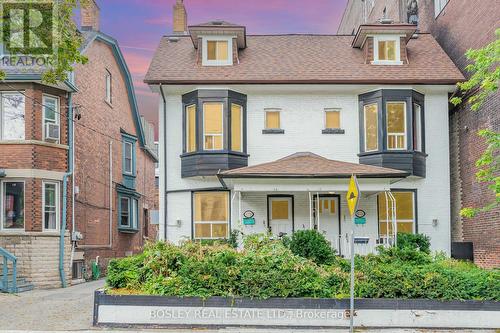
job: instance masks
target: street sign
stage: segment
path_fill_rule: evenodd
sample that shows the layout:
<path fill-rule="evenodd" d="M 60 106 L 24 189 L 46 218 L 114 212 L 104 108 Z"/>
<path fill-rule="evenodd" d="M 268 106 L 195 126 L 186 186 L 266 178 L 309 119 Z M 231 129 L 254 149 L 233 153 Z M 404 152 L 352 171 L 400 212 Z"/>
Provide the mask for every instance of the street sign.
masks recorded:
<path fill-rule="evenodd" d="M 349 211 L 352 218 L 357 210 L 357 208 L 359 200 L 360 190 L 359 192 L 359 187 L 356 176 L 352 175 L 349 185 L 347 195 L 347 200 Z"/>

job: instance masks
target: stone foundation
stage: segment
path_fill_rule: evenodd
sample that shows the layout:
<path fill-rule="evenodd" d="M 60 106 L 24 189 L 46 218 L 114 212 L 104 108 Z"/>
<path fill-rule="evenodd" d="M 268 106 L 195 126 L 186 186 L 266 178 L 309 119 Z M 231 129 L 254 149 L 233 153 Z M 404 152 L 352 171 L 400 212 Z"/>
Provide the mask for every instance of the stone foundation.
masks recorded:
<path fill-rule="evenodd" d="M 17 268 L 19 277 L 24 277 L 28 283 L 32 283 L 37 289 L 61 288 L 61 283 L 59 269 L 59 233 L 19 232 L 0 232 L 0 246 L 8 251 L 18 258 Z M 70 265 L 71 249 L 71 244 L 69 232 L 66 232 L 65 239 L 65 250 L 64 263 L 67 285 L 71 284 L 71 269 Z"/>

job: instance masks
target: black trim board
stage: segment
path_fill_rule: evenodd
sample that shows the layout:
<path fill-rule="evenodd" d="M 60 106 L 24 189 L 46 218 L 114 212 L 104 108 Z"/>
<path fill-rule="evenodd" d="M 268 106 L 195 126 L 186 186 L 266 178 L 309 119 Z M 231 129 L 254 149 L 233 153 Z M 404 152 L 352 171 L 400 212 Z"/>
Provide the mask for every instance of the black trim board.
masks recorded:
<path fill-rule="evenodd" d="M 94 295 L 94 325 L 98 318 L 98 306 L 102 305 L 133 306 L 161 306 L 184 307 L 218 307 L 241 308 L 276 308 L 299 309 L 335 309 L 344 310 L 349 308 L 349 299 L 300 298 L 278 298 L 262 299 L 240 298 L 212 297 L 205 299 L 197 297 L 153 296 L 145 295 L 107 295 L 101 290 L 97 290 Z M 457 300 L 447 301 L 420 299 L 356 299 L 355 305 L 357 309 L 396 310 L 434 310 L 477 311 L 500 311 L 500 302 L 492 301 L 477 301 L 471 300 L 463 301 Z"/>

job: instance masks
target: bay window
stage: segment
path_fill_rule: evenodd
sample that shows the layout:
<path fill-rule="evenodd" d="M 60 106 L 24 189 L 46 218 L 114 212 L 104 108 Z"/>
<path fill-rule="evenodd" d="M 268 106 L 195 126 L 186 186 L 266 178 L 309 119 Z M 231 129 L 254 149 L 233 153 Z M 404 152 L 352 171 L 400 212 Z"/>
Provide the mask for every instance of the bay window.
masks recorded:
<path fill-rule="evenodd" d="M 231 150 L 239 152 L 242 152 L 243 146 L 243 107 L 240 105 L 232 103 L 231 106 Z"/>
<path fill-rule="evenodd" d="M 423 140 L 422 139 L 423 134 L 422 131 L 423 126 L 422 125 L 422 109 L 420 105 L 415 103 L 413 105 L 413 142 L 414 150 L 420 152 L 424 151 L 422 150 L 422 144 Z"/>
<path fill-rule="evenodd" d="M 366 152 L 372 151 L 376 151 L 378 148 L 378 108 L 377 104 L 370 104 L 364 106 L 364 146 Z"/>
<path fill-rule="evenodd" d="M 1 208 L 2 212 L 1 217 L 2 221 L 1 225 L 3 230 L 24 230 L 25 205 L 24 192 L 24 182 L 20 181 L 3 181 L 1 183 Z"/>
<path fill-rule="evenodd" d="M 392 193 L 396 201 L 395 208 L 395 221 L 397 224 L 397 233 L 414 233 L 416 230 L 415 193 L 412 191 L 394 191 Z M 380 237 L 385 237 L 392 236 L 394 233 L 393 218 L 392 220 L 393 212 L 390 198 L 386 202 L 386 197 L 384 193 L 380 193 L 378 196 L 378 207 L 379 233 Z"/>
<path fill-rule="evenodd" d="M 223 103 L 203 103 L 203 134 L 204 150 L 223 150 Z"/>
<path fill-rule="evenodd" d="M 387 135 L 387 148 L 390 150 L 399 150 L 406 149 L 406 117 L 405 102 L 388 102 L 386 105 Z"/>
<path fill-rule="evenodd" d="M 59 184 L 52 182 L 43 182 L 43 195 L 42 193 L 43 210 L 42 214 L 43 218 L 43 229 L 50 231 L 50 230 L 54 231 L 59 229 Z"/>
<path fill-rule="evenodd" d="M 47 95 L 44 95 L 42 99 L 43 103 L 43 136 L 45 141 L 47 134 L 47 128 L 48 124 L 59 125 L 60 119 L 60 115 L 59 98 Z M 57 136 L 53 136 L 54 138 L 60 136 L 58 133 Z M 58 128 L 56 132 L 60 132 Z M 59 139 L 54 141 L 59 142 Z"/>
<path fill-rule="evenodd" d="M 225 191 L 213 191 L 209 192 L 193 192 L 193 227 L 194 229 L 193 234 L 195 239 L 216 239 L 227 238 L 229 235 L 229 192 Z"/>
<path fill-rule="evenodd" d="M 185 126 L 186 126 L 185 130 L 186 148 L 186 152 L 194 152 L 197 146 L 196 143 L 196 105 L 188 105 L 185 110 L 185 120 L 186 118 Z"/>
<path fill-rule="evenodd" d="M 129 196 L 119 195 L 119 205 L 118 209 L 119 213 L 118 212 L 119 218 L 119 230 L 125 232 L 129 231 L 130 232 L 134 232 L 138 231 L 138 202 L 137 198 Z"/>
<path fill-rule="evenodd" d="M 20 93 L 0 92 L 0 140 L 25 140 L 25 99 L 24 95 Z"/>

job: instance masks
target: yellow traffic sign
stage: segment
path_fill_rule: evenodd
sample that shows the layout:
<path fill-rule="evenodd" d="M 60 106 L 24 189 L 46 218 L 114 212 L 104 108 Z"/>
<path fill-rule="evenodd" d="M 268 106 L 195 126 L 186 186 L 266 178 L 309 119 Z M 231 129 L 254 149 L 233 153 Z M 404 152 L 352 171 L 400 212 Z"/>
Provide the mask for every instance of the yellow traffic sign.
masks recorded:
<path fill-rule="evenodd" d="M 350 180 L 350 181 L 347 194 L 347 201 L 349 210 L 351 217 L 353 217 L 357 209 L 360 194 L 359 187 L 356 176 L 354 175 L 353 175 Z"/>

